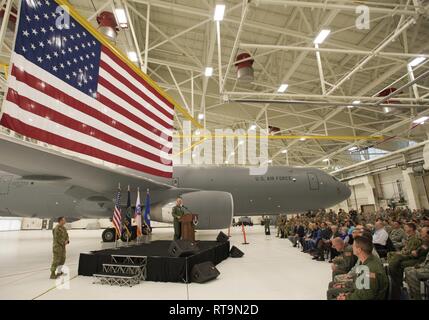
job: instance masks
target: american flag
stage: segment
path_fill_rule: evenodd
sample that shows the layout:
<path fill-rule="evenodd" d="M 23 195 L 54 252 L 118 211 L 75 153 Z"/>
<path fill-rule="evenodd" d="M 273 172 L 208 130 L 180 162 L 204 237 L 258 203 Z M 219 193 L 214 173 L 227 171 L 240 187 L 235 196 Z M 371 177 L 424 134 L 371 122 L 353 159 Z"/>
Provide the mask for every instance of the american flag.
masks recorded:
<path fill-rule="evenodd" d="M 102 159 L 109 167 L 130 169 L 157 177 L 172 178 L 172 138 L 174 105 L 140 74 L 97 32 L 80 24 L 74 12 L 67 21 L 64 17 L 64 11 L 58 10 L 59 4 L 53 0 L 29 0 L 21 2 L 19 20 L 14 49 L 11 56 L 10 71 L 7 94 L 3 104 L 3 113 L 0 124 L 22 135 L 59 147 L 65 152 L 99 163 Z"/>
<path fill-rule="evenodd" d="M 113 219 L 112 219 L 114 227 L 116 231 L 116 237 L 119 238 L 122 232 L 121 223 L 122 225 L 122 215 L 120 207 L 121 191 L 119 187 L 118 189 L 115 204 L 113 216 Z"/>

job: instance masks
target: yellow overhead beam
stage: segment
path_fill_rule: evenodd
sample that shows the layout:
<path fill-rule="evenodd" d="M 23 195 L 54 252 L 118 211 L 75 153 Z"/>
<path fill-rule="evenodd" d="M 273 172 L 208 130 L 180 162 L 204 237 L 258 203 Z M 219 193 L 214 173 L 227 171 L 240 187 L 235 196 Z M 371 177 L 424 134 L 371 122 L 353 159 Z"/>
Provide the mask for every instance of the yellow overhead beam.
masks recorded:
<path fill-rule="evenodd" d="M 108 40 L 95 28 L 91 24 L 87 19 L 80 15 L 72 5 L 66 0 L 55 0 L 56 3 L 67 8 L 70 15 L 92 34 L 95 38 L 108 48 L 119 58 L 133 70 L 153 87 L 173 105 L 176 111 L 178 111 L 182 114 L 184 118 L 192 122 L 195 127 L 199 128 L 203 128 L 203 126 L 184 108 L 168 94 L 153 80 L 139 68 L 135 64 L 131 62 L 125 54 Z"/>
<path fill-rule="evenodd" d="M 382 140 L 385 138 L 382 136 L 337 136 L 329 135 L 331 136 L 317 135 L 256 135 L 234 134 L 228 134 L 200 135 L 189 135 L 175 134 L 173 138 L 190 138 L 195 139 L 202 138 L 206 139 L 225 138 L 255 138 L 257 139 L 266 138 L 270 140 L 280 140 L 287 139 L 291 140 L 295 139 L 322 140 L 353 140 Z"/>

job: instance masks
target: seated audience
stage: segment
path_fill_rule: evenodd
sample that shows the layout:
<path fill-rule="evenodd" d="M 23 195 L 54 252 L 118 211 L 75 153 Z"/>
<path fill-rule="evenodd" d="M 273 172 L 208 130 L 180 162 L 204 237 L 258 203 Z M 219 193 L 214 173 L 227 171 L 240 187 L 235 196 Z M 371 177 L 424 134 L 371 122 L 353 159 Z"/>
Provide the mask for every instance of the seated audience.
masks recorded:
<path fill-rule="evenodd" d="M 332 272 L 332 279 L 334 280 L 335 276 L 341 274 L 347 274 L 352 268 L 356 264 L 356 259 L 353 253 L 353 249 L 351 245 L 346 245 L 340 237 L 337 237 L 332 240 L 332 246 L 338 254 L 335 258 L 332 259 L 332 266 L 331 264 Z"/>
<path fill-rule="evenodd" d="M 373 244 L 379 255 L 383 257 L 386 257 L 387 253 L 387 243 L 389 236 L 387 232 L 384 227 L 384 223 L 380 220 L 377 220 L 375 224 L 375 231 L 373 235 Z"/>
<path fill-rule="evenodd" d="M 421 300 L 422 298 L 420 290 L 421 287 L 420 284 L 423 281 L 429 281 L 429 250 L 426 255 L 425 260 L 421 263 L 417 264 L 413 266 L 409 266 L 404 269 L 405 281 L 409 290 L 409 294 L 411 299 L 416 300 Z M 425 239 L 423 245 L 428 251 L 429 244 L 428 246 L 429 232 L 429 227 L 424 227 L 421 232 L 421 236 Z"/>
<path fill-rule="evenodd" d="M 409 294 L 412 299 L 421 299 L 420 288 L 421 281 L 429 280 L 429 211 L 420 209 L 411 211 L 407 208 L 395 208 L 381 208 L 376 212 L 369 212 L 357 211 L 353 209 L 348 212 L 340 209 L 337 214 L 332 209 L 327 211 L 322 209 L 282 219 L 278 223 L 279 231 L 283 236 L 288 237 L 295 248 L 299 242 L 302 246 L 302 251 L 314 255 L 313 259 L 323 261 L 326 253 L 330 253 L 330 259 L 332 271 L 332 281 L 328 284 L 327 299 L 350 300 L 400 298 L 401 288 L 405 285 L 409 290 Z M 380 257 L 387 257 L 386 269 L 383 266 Z M 390 276 L 392 288 L 388 290 L 389 282 L 388 276 Z M 369 278 L 365 278 L 365 272 L 369 270 Z"/>
<path fill-rule="evenodd" d="M 356 281 L 352 281 L 353 285 L 349 290 L 340 293 L 336 298 L 338 300 L 385 300 L 388 288 L 388 279 L 380 259 L 376 257 L 372 254 L 373 248 L 372 241 L 367 237 L 363 236 L 359 236 L 354 239 L 353 250 L 354 255 L 357 257 L 360 264 L 359 268 L 356 268 Z"/>
<path fill-rule="evenodd" d="M 327 223 L 323 222 L 322 221 L 320 231 L 317 238 L 315 243 L 315 247 L 316 247 L 313 259 L 320 261 L 325 261 L 324 254 L 325 249 L 330 248 L 330 240 L 329 240 L 332 234 L 332 232 L 331 228 L 328 228 Z"/>
<path fill-rule="evenodd" d="M 401 250 L 405 244 L 406 234 L 404 230 L 401 225 L 401 221 L 394 221 L 392 224 L 392 228 L 389 234 L 389 237 L 393 243 L 394 246 L 397 251 Z"/>
<path fill-rule="evenodd" d="M 389 271 L 392 278 L 392 284 L 393 298 L 398 299 L 400 298 L 400 289 L 402 285 L 403 280 L 404 268 L 411 267 L 423 262 L 427 254 L 428 250 L 429 237 L 427 235 L 429 228 L 425 227 L 420 230 L 420 237 L 416 243 L 420 244 L 416 247 L 413 247 L 409 254 L 397 254 L 389 260 Z M 413 227 L 416 226 L 412 223 Z"/>

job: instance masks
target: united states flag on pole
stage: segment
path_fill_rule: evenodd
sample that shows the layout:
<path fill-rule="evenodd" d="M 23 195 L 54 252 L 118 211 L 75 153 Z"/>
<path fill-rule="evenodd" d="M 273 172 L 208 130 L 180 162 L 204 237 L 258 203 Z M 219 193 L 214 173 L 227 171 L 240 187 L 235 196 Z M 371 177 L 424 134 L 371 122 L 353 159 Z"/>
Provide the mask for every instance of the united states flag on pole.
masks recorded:
<path fill-rule="evenodd" d="M 120 205 L 121 196 L 121 192 L 120 188 L 118 188 L 115 204 L 112 222 L 113 222 L 113 225 L 116 231 L 116 238 L 119 238 L 122 233 L 122 215 Z"/>
<path fill-rule="evenodd" d="M 158 177 L 172 178 L 172 136 L 174 105 L 152 85 L 148 79 L 140 73 L 99 34 L 72 11 L 70 16 L 54 0 L 26 0 L 21 3 L 15 44 L 11 59 L 7 93 L 3 105 L 3 113 L 0 124 L 20 134 L 61 148 L 68 153 L 94 161 L 104 161 L 111 167 L 131 169 Z"/>

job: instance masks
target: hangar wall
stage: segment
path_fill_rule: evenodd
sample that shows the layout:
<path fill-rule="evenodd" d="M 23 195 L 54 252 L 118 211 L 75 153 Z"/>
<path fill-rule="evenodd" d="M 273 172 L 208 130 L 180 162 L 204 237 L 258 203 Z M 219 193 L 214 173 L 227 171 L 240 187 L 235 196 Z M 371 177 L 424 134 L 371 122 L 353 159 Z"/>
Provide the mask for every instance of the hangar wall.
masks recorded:
<path fill-rule="evenodd" d="M 352 192 L 349 199 L 331 208 L 335 210 L 342 208 L 346 210 L 355 209 L 361 209 L 361 206 L 370 207 L 368 206 L 373 205 L 376 211 L 379 207 L 387 207 L 392 200 L 399 206 L 407 206 L 411 209 L 429 208 L 429 198 L 428 194 L 429 186 L 429 171 L 423 170 L 422 165 L 426 164 L 423 155 L 423 149 L 426 143 L 423 143 L 417 146 L 404 149 L 394 154 L 388 155 L 357 165 L 332 173 L 340 179 L 347 182 Z"/>

